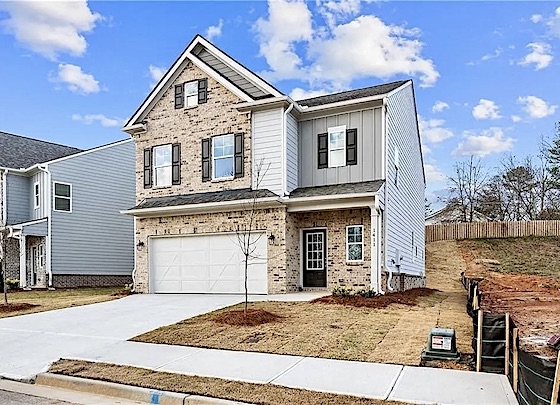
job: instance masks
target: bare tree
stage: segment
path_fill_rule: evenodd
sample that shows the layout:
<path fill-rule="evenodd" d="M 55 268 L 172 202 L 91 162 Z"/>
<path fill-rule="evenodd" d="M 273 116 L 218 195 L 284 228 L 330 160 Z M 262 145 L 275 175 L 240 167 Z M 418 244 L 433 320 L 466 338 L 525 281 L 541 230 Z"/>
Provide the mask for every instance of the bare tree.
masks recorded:
<path fill-rule="evenodd" d="M 475 211 L 487 181 L 487 175 L 481 163 L 480 159 L 475 160 L 472 155 L 469 160 L 458 162 L 454 165 L 454 169 L 455 173 L 453 177 L 448 177 L 451 184 L 450 191 L 452 196 L 449 201 L 453 201 L 457 203 L 461 211 L 462 216 L 461 220 L 464 222 L 473 222 Z"/>
<path fill-rule="evenodd" d="M 248 302 L 248 270 L 251 260 L 260 258 L 256 253 L 257 245 L 264 233 L 256 233 L 256 220 L 258 199 L 264 196 L 264 191 L 259 188 L 270 166 L 270 163 L 264 169 L 264 160 L 261 159 L 255 168 L 255 186 L 252 192 L 252 197 L 251 202 L 247 208 L 248 213 L 244 224 L 238 224 L 236 229 L 237 243 L 244 257 L 244 286 L 245 294 L 244 313 L 247 314 Z"/>

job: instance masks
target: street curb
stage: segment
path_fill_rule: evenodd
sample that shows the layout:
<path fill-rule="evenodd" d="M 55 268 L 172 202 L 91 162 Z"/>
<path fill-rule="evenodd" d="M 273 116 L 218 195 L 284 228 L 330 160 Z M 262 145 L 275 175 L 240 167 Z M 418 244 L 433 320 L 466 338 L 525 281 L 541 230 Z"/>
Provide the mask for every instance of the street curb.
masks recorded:
<path fill-rule="evenodd" d="M 166 405 L 205 404 L 237 405 L 244 403 L 232 401 L 179 393 L 126 385 L 83 378 L 49 373 L 42 373 L 37 375 L 34 384 L 65 389 L 112 397 L 115 397 L 149 404 Z"/>

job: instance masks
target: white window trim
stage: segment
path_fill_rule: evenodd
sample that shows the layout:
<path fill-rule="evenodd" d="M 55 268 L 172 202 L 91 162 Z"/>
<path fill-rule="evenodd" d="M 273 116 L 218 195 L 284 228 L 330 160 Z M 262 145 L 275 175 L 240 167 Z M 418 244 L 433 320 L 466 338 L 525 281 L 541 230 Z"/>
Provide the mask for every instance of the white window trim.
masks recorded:
<path fill-rule="evenodd" d="M 68 213 L 72 213 L 73 209 L 73 189 L 72 184 L 68 183 L 60 182 L 53 182 L 53 211 L 60 212 Z M 56 193 L 56 186 L 57 184 L 66 185 L 70 187 L 70 197 L 61 196 L 57 196 Z M 70 203 L 69 207 L 69 211 L 56 209 L 56 198 L 59 198 L 68 199 Z"/>
<path fill-rule="evenodd" d="M 212 180 L 222 181 L 223 180 L 229 180 L 234 179 L 234 175 L 221 177 L 215 177 L 215 170 L 216 166 L 215 163 L 216 159 L 221 159 L 232 158 L 232 173 L 236 172 L 235 171 L 235 138 L 233 133 L 229 134 L 225 134 L 212 137 L 211 151 L 212 161 L 211 159 L 212 169 Z M 227 136 L 232 137 L 233 141 L 233 152 L 231 155 L 223 156 L 216 158 L 214 155 L 214 143 L 215 139 L 222 137 L 226 137 Z"/>
<path fill-rule="evenodd" d="M 345 241 L 346 247 L 346 262 L 353 263 L 364 262 L 364 226 L 362 225 L 350 225 L 346 226 L 346 237 Z M 354 245 L 361 244 L 362 246 L 362 255 L 361 259 L 357 260 L 349 260 L 348 257 L 349 252 L 349 248 L 350 242 L 349 244 L 348 239 L 349 234 L 348 232 L 349 228 L 355 228 L 353 227 L 357 227 L 361 228 L 362 241 L 360 242 L 353 242 L 350 244 Z"/>
<path fill-rule="evenodd" d="M 185 108 L 192 108 L 198 106 L 198 96 L 199 88 L 198 90 L 199 83 L 198 79 L 193 81 L 191 81 L 184 83 L 183 87 L 184 107 Z M 197 84 L 196 85 L 196 91 L 193 93 L 189 95 L 186 90 L 188 85 L 193 83 Z M 194 104 L 188 104 L 188 98 L 194 96 L 195 100 Z"/>
<path fill-rule="evenodd" d="M 152 147 L 152 172 L 153 186 L 154 188 L 167 187 L 171 186 L 173 182 L 172 180 L 173 172 L 173 167 L 172 169 L 173 161 L 173 149 L 172 144 L 164 144 L 160 145 Z M 167 146 L 170 150 L 170 154 L 171 158 L 169 164 L 158 166 L 156 166 L 156 154 L 155 150 L 158 148 L 162 148 Z M 156 173 L 156 169 L 166 168 L 167 167 L 171 168 L 171 174 L 169 183 L 163 184 L 156 184 L 157 178 Z"/>
<path fill-rule="evenodd" d="M 41 202 L 40 204 L 41 197 L 40 188 L 40 184 L 39 182 L 35 182 L 33 186 L 34 196 L 34 209 L 36 209 L 40 208 Z"/>
<path fill-rule="evenodd" d="M 344 126 L 329 127 L 327 131 L 327 135 L 328 137 L 327 141 L 328 145 L 328 167 L 331 168 L 338 167 L 342 167 L 346 166 L 346 125 L 342 125 Z M 343 131 L 343 147 L 341 148 L 331 149 L 330 134 L 336 132 L 340 132 Z M 340 165 L 332 165 L 331 151 L 343 150 L 344 159 L 344 163 Z"/>

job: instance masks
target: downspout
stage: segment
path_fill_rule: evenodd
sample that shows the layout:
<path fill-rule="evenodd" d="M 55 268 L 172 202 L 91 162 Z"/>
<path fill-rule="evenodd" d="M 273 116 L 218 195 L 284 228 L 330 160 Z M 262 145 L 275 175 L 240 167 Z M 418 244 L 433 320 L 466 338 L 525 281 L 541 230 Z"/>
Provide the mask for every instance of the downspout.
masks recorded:
<path fill-rule="evenodd" d="M 46 203 L 47 225 L 46 248 L 46 263 L 48 278 L 48 287 L 52 287 L 52 269 L 51 265 L 52 247 L 52 206 L 51 191 L 52 187 L 51 180 L 52 182 L 52 177 L 51 173 L 48 168 L 48 165 L 42 166 L 39 165 L 36 167 L 47 175 L 47 187 L 45 187 L 46 195 Z"/>
<path fill-rule="evenodd" d="M 388 265 L 387 261 L 389 246 L 387 235 L 388 231 L 387 220 L 389 216 L 388 214 L 390 210 L 387 201 L 387 196 L 389 193 L 389 189 L 388 184 L 390 180 L 387 177 L 388 156 L 387 147 L 387 127 L 386 123 L 387 109 L 387 97 L 383 97 L 382 116 L 382 130 L 384 141 L 382 144 L 384 148 L 384 171 L 386 183 L 386 187 L 384 195 L 384 206 L 385 210 L 384 221 L 386 222 L 384 228 L 385 254 L 385 259 L 384 268 L 388 274 L 387 281 L 387 292 L 393 292 L 394 290 L 391 286 L 393 275 L 391 268 Z"/>
<path fill-rule="evenodd" d="M 287 170 L 288 172 L 287 161 L 287 119 L 288 115 L 294 107 L 294 103 L 290 103 L 288 107 L 284 112 L 283 120 L 282 125 L 283 126 L 282 131 L 282 161 L 283 159 L 282 165 L 283 169 L 282 182 L 282 188 L 283 196 L 288 195 L 287 188 Z"/>
<path fill-rule="evenodd" d="M 384 295 L 381 284 L 381 271 L 380 258 L 381 252 L 380 247 L 381 243 L 380 226 L 379 217 L 380 219 L 379 196 L 377 193 L 374 197 L 374 205 L 370 207 L 370 212 L 371 216 L 370 221 L 370 229 L 373 230 L 375 225 L 375 239 L 373 234 L 370 237 L 370 252 L 371 256 L 372 278 L 375 274 L 373 285 L 374 291 L 378 294 Z"/>
<path fill-rule="evenodd" d="M 136 216 L 134 216 L 133 219 L 133 230 L 134 234 L 133 238 L 134 242 L 133 251 L 134 251 L 133 266 L 132 275 L 131 273 L 132 281 L 132 287 L 131 292 L 135 292 L 136 281 L 137 261 L 137 251 L 138 253 L 136 246 Z"/>
<path fill-rule="evenodd" d="M 2 174 L 2 226 L 6 226 L 7 222 L 7 179 L 8 169 L 5 169 Z"/>

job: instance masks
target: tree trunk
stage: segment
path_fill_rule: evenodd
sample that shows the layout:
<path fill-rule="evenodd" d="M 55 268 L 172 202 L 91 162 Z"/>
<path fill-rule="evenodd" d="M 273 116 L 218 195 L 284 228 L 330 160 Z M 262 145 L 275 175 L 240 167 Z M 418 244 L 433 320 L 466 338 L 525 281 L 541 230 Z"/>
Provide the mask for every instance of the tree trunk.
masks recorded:
<path fill-rule="evenodd" d="M 245 296 L 245 300 L 244 311 L 245 315 L 247 314 L 248 302 L 248 260 L 249 258 L 247 254 L 245 255 L 244 268 L 244 278 Z"/>

